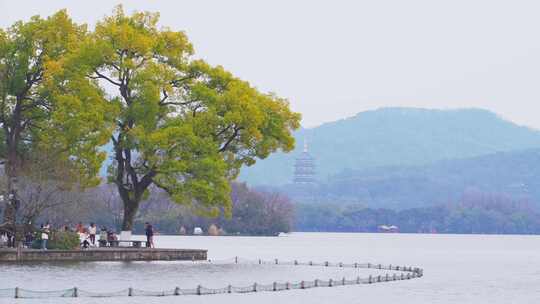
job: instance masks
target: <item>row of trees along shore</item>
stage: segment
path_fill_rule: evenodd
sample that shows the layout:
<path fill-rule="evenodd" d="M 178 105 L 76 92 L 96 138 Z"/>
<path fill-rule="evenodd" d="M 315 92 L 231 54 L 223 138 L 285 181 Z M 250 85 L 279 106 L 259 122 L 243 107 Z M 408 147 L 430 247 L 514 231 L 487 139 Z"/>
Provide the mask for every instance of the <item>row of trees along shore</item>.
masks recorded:
<path fill-rule="evenodd" d="M 473 233 L 484 234 L 540 234 L 540 214 L 531 202 L 525 199 L 517 199 L 501 193 L 488 193 L 474 190 L 465 192 L 460 200 L 450 203 L 424 207 L 411 208 L 398 210 L 381 208 L 368 208 L 364 205 L 358 204 L 297 204 L 295 210 L 296 214 L 295 231 L 371 232 L 378 232 L 381 225 L 396 225 L 400 232 L 411 233 L 448 233 L 469 234 Z"/>
<path fill-rule="evenodd" d="M 100 185 L 99 171 L 107 155 L 103 146 L 112 146 L 112 163 L 108 168 L 108 182 L 115 187 L 123 206 L 122 230 L 131 230 L 142 201 L 149 200 L 155 187 L 172 201 L 190 208 L 205 216 L 230 216 L 232 207 L 230 182 L 236 178 L 242 166 L 248 166 L 277 150 L 290 151 L 295 144 L 291 132 L 299 127 L 300 114 L 290 111 L 288 101 L 273 94 L 263 93 L 219 66 L 212 66 L 194 56 L 193 47 L 184 32 L 158 26 L 159 14 L 139 11 L 128 16 L 120 6 L 90 29 L 87 25 L 75 23 L 64 9 L 46 18 L 35 16 L 26 22 L 20 21 L 0 32 L 0 124 L 2 128 L 0 150 L 4 163 L 6 192 L 10 193 L 47 179 L 47 188 L 72 193 Z M 7 202 L 4 212 L 4 228 L 16 222 L 15 205 Z"/>

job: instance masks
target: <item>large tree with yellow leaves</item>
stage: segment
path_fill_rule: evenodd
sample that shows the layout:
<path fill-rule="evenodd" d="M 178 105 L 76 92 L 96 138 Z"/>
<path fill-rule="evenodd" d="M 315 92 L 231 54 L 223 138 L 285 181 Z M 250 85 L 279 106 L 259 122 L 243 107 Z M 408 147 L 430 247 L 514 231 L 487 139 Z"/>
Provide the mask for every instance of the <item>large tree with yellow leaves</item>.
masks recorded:
<path fill-rule="evenodd" d="M 287 101 L 272 94 L 261 93 L 247 82 L 240 80 L 219 66 L 211 66 L 201 60 L 193 60 L 193 48 L 184 33 L 166 28 L 158 28 L 158 14 L 143 12 L 126 15 L 119 6 L 112 15 L 97 23 L 94 33 L 86 40 L 81 50 L 79 60 L 93 67 L 89 77 L 97 80 L 105 87 L 114 88 L 115 93 L 108 99 L 117 109 L 116 126 L 111 138 L 114 149 L 114 161 L 109 170 L 110 179 L 117 187 L 124 206 L 123 230 L 131 230 L 140 204 L 149 194 L 149 188 L 154 186 L 167 192 L 174 202 L 189 205 L 209 215 L 228 214 L 231 210 L 230 181 L 234 179 L 243 165 L 251 165 L 259 158 L 264 158 L 278 149 L 288 151 L 293 148 L 295 142 L 290 132 L 299 127 L 300 115 L 291 111 Z"/>

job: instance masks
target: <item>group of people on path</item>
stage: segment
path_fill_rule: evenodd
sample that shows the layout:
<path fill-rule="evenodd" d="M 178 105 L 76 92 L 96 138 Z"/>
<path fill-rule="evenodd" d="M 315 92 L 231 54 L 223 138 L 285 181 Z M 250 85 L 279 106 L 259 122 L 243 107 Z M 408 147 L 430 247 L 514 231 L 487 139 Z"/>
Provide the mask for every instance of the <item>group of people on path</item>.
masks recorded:
<path fill-rule="evenodd" d="M 47 222 L 46 224 L 42 224 L 40 225 L 40 229 L 35 233 L 28 231 L 25 233 L 23 246 L 26 248 L 32 248 L 33 246 L 34 240 L 39 240 L 39 248 L 43 250 L 47 250 L 47 245 L 50 238 L 51 230 L 51 225 Z"/>
<path fill-rule="evenodd" d="M 96 238 L 98 231 L 97 225 L 94 223 L 90 223 L 89 227 L 84 227 L 80 221 L 75 228 L 75 232 L 79 234 L 81 248 L 86 249 L 90 247 L 97 247 Z M 105 246 L 110 242 L 118 240 L 116 233 L 112 230 L 107 229 L 104 225 L 100 230 L 99 235 L 99 239 L 98 241 L 101 247 Z"/>
<path fill-rule="evenodd" d="M 0 247 L 5 247 L 3 246 L 10 247 L 15 247 L 15 238 L 14 234 L 10 231 L 4 231 L 0 230 Z"/>
<path fill-rule="evenodd" d="M 111 242 L 118 241 L 118 237 L 114 230 L 109 229 L 103 225 L 99 231 L 99 239 L 97 239 L 98 233 L 98 228 L 96 224 L 92 222 L 88 226 L 84 226 L 80 221 L 73 229 L 67 225 L 64 225 L 60 231 L 73 232 L 79 234 L 80 246 L 83 249 L 87 249 L 91 247 L 103 247 L 110 246 Z M 48 243 L 51 238 L 51 233 L 52 229 L 50 223 L 41 224 L 41 226 L 37 233 L 27 232 L 25 235 L 24 246 L 27 248 L 32 248 L 35 239 L 39 240 L 39 248 L 46 251 Z M 154 233 L 154 228 L 150 223 L 146 222 L 144 226 L 144 230 L 146 237 L 146 247 L 155 248 L 153 239 Z"/>

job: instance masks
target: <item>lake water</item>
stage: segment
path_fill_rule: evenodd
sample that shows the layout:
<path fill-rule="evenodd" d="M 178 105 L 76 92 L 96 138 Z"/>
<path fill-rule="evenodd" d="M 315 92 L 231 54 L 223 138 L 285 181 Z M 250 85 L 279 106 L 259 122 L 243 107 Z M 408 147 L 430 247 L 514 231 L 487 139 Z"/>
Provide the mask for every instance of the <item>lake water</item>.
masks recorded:
<path fill-rule="evenodd" d="M 360 285 L 285 291 L 203 296 L 109 298 L 45 299 L 0 299 L 0 303 L 231 303 L 239 304 L 312 303 L 492 303 L 540 303 L 540 236 L 448 235 L 392 234 L 295 233 L 284 237 L 222 237 L 156 236 L 157 247 L 178 248 L 205 248 L 209 250 L 209 258 L 219 260 L 238 256 L 251 259 L 275 259 L 288 260 L 375 263 L 418 266 L 424 269 L 424 278 L 369 285 Z M 45 290 L 69 288 L 74 286 L 91 291 L 113 291 L 131 287 L 152 290 L 172 289 L 176 286 L 191 288 L 199 284 L 209 287 L 224 287 L 229 284 L 247 286 L 254 282 L 263 283 L 321 279 L 363 276 L 378 274 L 375 270 L 363 270 L 298 266 L 266 266 L 238 264 L 208 265 L 179 262 L 139 262 L 125 263 L 93 262 L 92 263 L 15 265 L 9 264 L 0 264 L 0 289 L 18 286 L 30 289 Z"/>

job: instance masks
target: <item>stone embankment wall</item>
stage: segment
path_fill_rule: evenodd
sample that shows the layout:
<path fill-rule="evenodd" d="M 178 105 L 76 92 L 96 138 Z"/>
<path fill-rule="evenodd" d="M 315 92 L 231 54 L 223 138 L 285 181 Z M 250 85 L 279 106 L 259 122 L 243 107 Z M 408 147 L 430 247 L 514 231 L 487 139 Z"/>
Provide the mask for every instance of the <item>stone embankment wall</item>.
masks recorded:
<path fill-rule="evenodd" d="M 161 249 L 139 248 L 105 248 L 103 249 L 77 250 L 53 250 L 13 249 L 0 249 L 0 262 L 25 262 L 70 261 L 135 261 L 176 260 L 207 260 L 207 250 L 191 249 Z"/>

